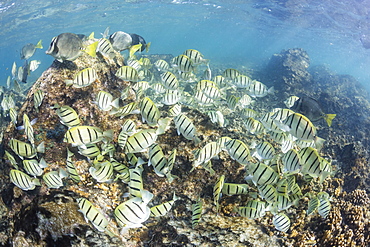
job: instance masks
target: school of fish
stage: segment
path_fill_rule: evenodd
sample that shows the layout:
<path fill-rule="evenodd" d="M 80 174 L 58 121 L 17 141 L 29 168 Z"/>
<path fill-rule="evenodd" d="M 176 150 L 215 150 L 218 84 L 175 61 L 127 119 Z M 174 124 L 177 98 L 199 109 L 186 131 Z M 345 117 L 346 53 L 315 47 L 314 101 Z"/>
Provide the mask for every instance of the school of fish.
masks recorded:
<path fill-rule="evenodd" d="M 316 127 L 308 117 L 290 109 L 300 98 L 295 96 L 280 100 L 287 108 L 274 108 L 262 110 L 257 107 L 262 98 L 275 93 L 273 88 L 232 68 L 224 70 L 221 74 L 212 75 L 210 61 L 195 49 L 189 49 L 168 61 L 160 59 L 153 61 L 144 55 L 138 60 L 136 53 L 148 49 L 150 45 L 140 36 L 119 31 L 110 35 L 108 29 L 100 39 L 95 39 L 93 35 L 81 37 L 70 33 L 61 34 L 53 38 L 47 52 L 60 62 L 76 60 L 84 51 L 93 57 L 100 53 L 105 59 L 114 59 L 122 50 L 129 50 L 125 65 L 114 72 L 118 79 L 131 82 L 129 89 L 135 93 L 137 101 L 122 105 L 127 92 L 122 92 L 121 97 L 115 99 L 110 92 L 101 91 L 90 100 L 101 111 L 123 120 L 122 128 L 118 134 L 118 143 L 113 142 L 114 130 L 104 130 L 99 126 L 82 126 L 77 110 L 67 105 L 54 105 L 55 112 L 61 123 L 67 127 L 63 141 L 73 147 L 77 147 L 80 155 L 85 156 L 91 165 L 87 173 L 98 183 L 124 183 L 127 187 L 126 199 L 114 209 L 113 218 L 122 231 L 141 226 L 151 217 L 164 217 L 181 199 L 181 193 L 168 192 L 173 198 L 155 206 L 151 201 L 154 196 L 146 186 L 143 179 L 143 171 L 147 169 L 171 183 L 176 183 L 177 176 L 172 174 L 178 153 L 177 146 L 167 151 L 164 143 L 158 142 L 159 136 L 169 132 L 171 128 L 176 129 L 179 138 L 198 147 L 189 161 L 193 169 L 203 169 L 216 179 L 213 188 L 213 200 L 216 214 L 222 209 L 222 198 L 226 196 L 243 195 L 249 198 L 233 210 L 238 216 L 254 219 L 267 216 L 272 217 L 272 223 L 278 231 L 286 232 L 290 229 L 292 217 L 288 208 L 297 206 L 304 198 L 308 198 L 307 215 L 317 212 L 324 218 L 330 213 L 330 195 L 325 191 L 302 193 L 311 182 L 320 184 L 334 172 L 331 161 L 321 156 L 320 152 L 325 140 L 319 137 Z M 32 190 L 43 183 L 49 188 L 59 189 L 69 183 L 81 182 L 81 175 L 76 168 L 76 153 L 67 148 L 66 167 L 46 173 L 42 170 L 49 166 L 41 156 L 45 151 L 43 142 L 37 143 L 34 136 L 33 124 L 42 124 L 24 114 L 22 125 L 17 122 L 17 110 L 11 93 L 3 93 L 1 104 L 2 114 L 9 117 L 16 131 L 24 132 L 24 140 L 11 139 L 7 144 L 11 152 L 6 151 L 5 157 L 13 167 L 9 174 L 11 182 L 23 190 Z M 196 109 L 206 117 L 215 129 L 229 127 L 236 122 L 240 123 L 239 131 L 242 137 L 237 139 L 223 135 L 206 143 L 194 121 L 185 109 Z M 76 200 L 81 213 L 99 231 L 114 235 L 108 226 L 113 224 L 111 219 L 85 197 Z M 237 162 L 245 171 L 245 181 L 237 183 L 230 181 L 227 174 L 217 173 L 212 169 L 212 160 L 219 159 L 220 152 L 228 155 L 230 162 Z M 78 71 L 73 78 L 65 78 L 66 85 L 76 88 L 89 87 L 99 79 L 98 73 L 92 68 L 85 68 Z M 203 199 L 194 194 L 197 199 L 191 206 L 192 215 L 190 221 L 193 229 L 199 226 L 204 205 Z M 44 95 L 49 93 L 37 90 L 33 96 L 35 112 L 42 106 Z M 38 45 L 29 45 L 22 50 L 22 58 L 29 59 L 37 48 L 42 48 L 40 40 Z M 113 156 L 118 149 L 125 154 L 126 160 L 117 161 Z M 140 114 L 142 120 L 140 126 L 128 117 L 132 114 Z M 323 114 L 319 115 L 331 124 L 335 114 Z M 22 81 L 19 77 L 12 68 L 13 78 Z M 37 62 L 33 62 L 29 70 L 35 69 Z M 17 162 L 18 157 L 23 163 Z"/>

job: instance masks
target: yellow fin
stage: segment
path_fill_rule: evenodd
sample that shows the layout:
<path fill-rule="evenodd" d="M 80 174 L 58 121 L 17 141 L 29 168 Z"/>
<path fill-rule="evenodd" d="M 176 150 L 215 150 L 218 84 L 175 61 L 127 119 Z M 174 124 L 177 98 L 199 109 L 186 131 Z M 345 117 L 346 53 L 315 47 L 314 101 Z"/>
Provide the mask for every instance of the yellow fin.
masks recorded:
<path fill-rule="evenodd" d="M 85 52 L 91 56 L 94 57 L 96 57 L 96 49 L 99 42 L 97 41 L 89 45 L 85 48 Z"/>
<path fill-rule="evenodd" d="M 336 114 L 326 114 L 325 119 L 329 127 L 332 125 L 332 121 L 336 116 Z"/>
<path fill-rule="evenodd" d="M 43 49 L 42 42 L 41 38 L 35 47 L 36 48 Z"/>
<path fill-rule="evenodd" d="M 93 32 L 88 36 L 88 40 L 94 39 L 94 32 Z"/>
<path fill-rule="evenodd" d="M 129 58 L 131 58 L 134 54 L 136 52 L 140 49 L 141 49 L 142 45 L 140 42 L 139 44 L 132 46 L 131 47 L 129 53 Z"/>
<path fill-rule="evenodd" d="M 146 52 L 149 52 L 149 49 L 151 45 L 151 42 L 147 43 L 145 48 Z"/>

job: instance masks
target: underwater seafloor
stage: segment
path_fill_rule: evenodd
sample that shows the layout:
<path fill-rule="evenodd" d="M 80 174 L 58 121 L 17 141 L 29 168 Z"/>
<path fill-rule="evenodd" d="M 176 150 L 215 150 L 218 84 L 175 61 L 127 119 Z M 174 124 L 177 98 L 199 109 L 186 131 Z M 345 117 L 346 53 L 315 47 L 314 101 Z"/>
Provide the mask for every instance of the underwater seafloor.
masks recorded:
<path fill-rule="evenodd" d="M 174 191 L 179 198 L 167 215 L 157 218 L 152 217 L 144 223 L 144 227 L 131 229 L 119 237 L 109 237 L 105 232 L 100 232 L 84 220 L 83 215 L 78 211 L 77 198 L 84 196 L 113 220 L 113 209 L 123 201 L 123 193 L 127 191 L 127 185 L 120 182 L 98 183 L 86 172 L 90 165 L 85 158 L 76 154 L 74 161 L 81 174 L 82 181 L 77 184 L 69 179 L 64 180 L 65 186 L 58 189 L 48 189 L 45 184 L 31 191 L 23 191 L 9 181 L 9 172 L 12 166 L 4 158 L 1 163 L 0 182 L 1 190 L 0 213 L 1 217 L 0 232 L 0 244 L 6 246 L 290 246 L 367 246 L 370 241 L 370 201 L 368 196 L 370 185 L 369 151 L 370 143 L 370 114 L 369 93 L 350 75 L 337 75 L 323 66 L 309 67 L 309 55 L 303 49 L 289 49 L 273 55 L 268 66 L 260 71 L 248 71 L 235 67 L 242 72 L 275 88 L 276 93 L 257 100 L 260 111 L 284 106 L 283 102 L 289 95 L 306 95 L 317 99 L 326 113 L 337 113 L 330 129 L 323 121 L 316 124 L 319 136 L 327 140 L 320 154 L 331 159 L 335 174 L 320 184 L 306 184 L 302 191 L 327 191 L 331 197 L 331 210 L 326 220 L 317 214 L 306 215 L 308 198 L 301 199 L 298 205 L 285 210 L 292 222 L 288 233 L 277 231 L 271 222 L 272 215 L 268 213 L 264 217 L 254 220 L 238 216 L 233 210 L 235 206 L 244 204 L 248 195 L 223 196 L 220 201 L 220 212 L 217 214 L 213 199 L 213 187 L 220 176 L 225 175 L 227 182 L 245 183 L 243 166 L 222 152 L 213 162 L 214 175 L 199 167 L 192 171 L 192 151 L 222 136 L 241 139 L 249 144 L 258 137 L 246 133 L 241 120 L 234 112 L 225 110 L 224 115 L 230 122 L 228 126 L 222 128 L 212 124 L 207 116 L 194 107 L 183 107 L 183 111 L 193 120 L 201 140 L 199 145 L 178 135 L 173 125 L 157 139 L 167 154 L 173 147 L 177 147 L 177 158 L 172 173 L 178 177 L 171 183 L 155 174 L 152 168 L 145 165 L 143 174 L 144 188 L 154 194 L 152 204 L 156 205 L 171 199 Z M 149 128 L 141 122 L 141 115 L 133 114 L 122 119 L 110 115 L 91 103 L 99 91 L 103 90 L 111 93 L 117 99 L 123 89 L 131 86 L 130 82 L 120 80 L 114 75 L 120 64 L 100 56 L 93 58 L 85 54 L 73 62 L 60 63 L 56 61 L 46 70 L 29 91 L 17 115 L 20 123 L 24 112 L 32 119 L 39 118 L 33 126 L 36 143 L 45 142 L 46 152 L 42 156 L 50 166 L 45 171 L 55 170 L 66 165 L 66 143 L 62 141 L 67 128 L 61 124 L 53 106 L 57 104 L 71 106 L 78 112 L 83 125 L 97 126 L 104 130 L 114 129 L 114 144 L 124 119 L 133 119 L 142 128 Z M 67 87 L 64 81 L 85 67 L 94 67 L 98 72 L 99 80 L 85 88 Z M 203 215 L 196 229 L 192 229 L 190 207 L 200 196 L 203 201 Z M 11 152 L 8 143 L 11 138 L 24 140 L 24 132 L 15 130 L 14 124 L 8 124 L 4 131 L 3 148 Z M 33 95 L 38 88 L 47 93 L 37 114 L 34 108 Z M 221 74 L 226 68 L 211 63 L 213 75 Z M 124 152 L 118 147 L 114 156 L 119 161 L 124 160 Z M 125 102 L 135 101 L 132 94 Z M 152 55 L 148 58 L 158 58 L 162 56 Z M 165 115 L 165 107 L 160 110 Z"/>

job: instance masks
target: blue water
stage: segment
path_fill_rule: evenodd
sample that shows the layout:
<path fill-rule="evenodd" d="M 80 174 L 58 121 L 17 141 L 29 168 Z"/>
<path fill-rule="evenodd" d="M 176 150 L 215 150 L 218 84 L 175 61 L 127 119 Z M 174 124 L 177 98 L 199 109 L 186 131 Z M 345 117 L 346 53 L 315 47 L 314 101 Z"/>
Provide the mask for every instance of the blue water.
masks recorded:
<path fill-rule="evenodd" d="M 0 85 L 5 83 L 14 60 L 18 66 L 23 64 L 19 57 L 19 53 L 24 44 L 31 43 L 36 44 L 39 39 L 43 40 L 44 50 L 38 49 L 32 58 L 43 61 L 39 69 L 32 73 L 29 80 L 34 80 L 52 63 L 53 57 L 44 54 L 54 36 L 64 32 L 82 33 L 87 35 L 94 31 L 97 38 L 109 25 L 111 33 L 119 30 L 139 34 L 152 43 L 150 54 L 170 54 L 177 55 L 190 48 L 199 50 L 213 63 L 220 63 L 236 67 L 241 66 L 258 69 L 264 66 L 272 55 L 286 49 L 299 47 L 307 51 L 311 60 L 311 66 L 324 64 L 336 73 L 352 75 L 369 89 L 370 50 L 365 49 L 360 42 L 361 35 L 370 31 L 370 1 L 340 1 L 336 0 L 316 1 L 295 0 L 275 1 L 250 0 L 218 1 L 184 1 L 180 0 L 146 1 L 79 1 L 55 1 L 17 0 L 15 1 L 0 1 L 0 21 L 2 29 L 0 36 Z"/>

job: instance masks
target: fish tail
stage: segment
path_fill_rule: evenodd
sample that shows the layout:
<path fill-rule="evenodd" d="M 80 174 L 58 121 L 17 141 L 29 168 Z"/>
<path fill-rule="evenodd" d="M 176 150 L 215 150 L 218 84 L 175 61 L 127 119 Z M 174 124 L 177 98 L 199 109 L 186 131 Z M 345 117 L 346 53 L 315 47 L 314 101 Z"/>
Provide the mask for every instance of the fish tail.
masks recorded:
<path fill-rule="evenodd" d="M 149 49 L 151 45 L 151 42 L 150 42 L 146 44 L 145 48 L 146 52 L 149 52 Z"/>
<path fill-rule="evenodd" d="M 42 42 L 41 38 L 35 47 L 36 48 L 43 49 Z"/>
<path fill-rule="evenodd" d="M 85 48 L 85 52 L 91 56 L 92 57 L 96 57 L 96 49 L 99 42 L 97 41 L 89 45 Z"/>
<path fill-rule="evenodd" d="M 325 119 L 329 127 L 332 125 L 332 121 L 336 116 L 336 114 L 326 114 Z"/>

